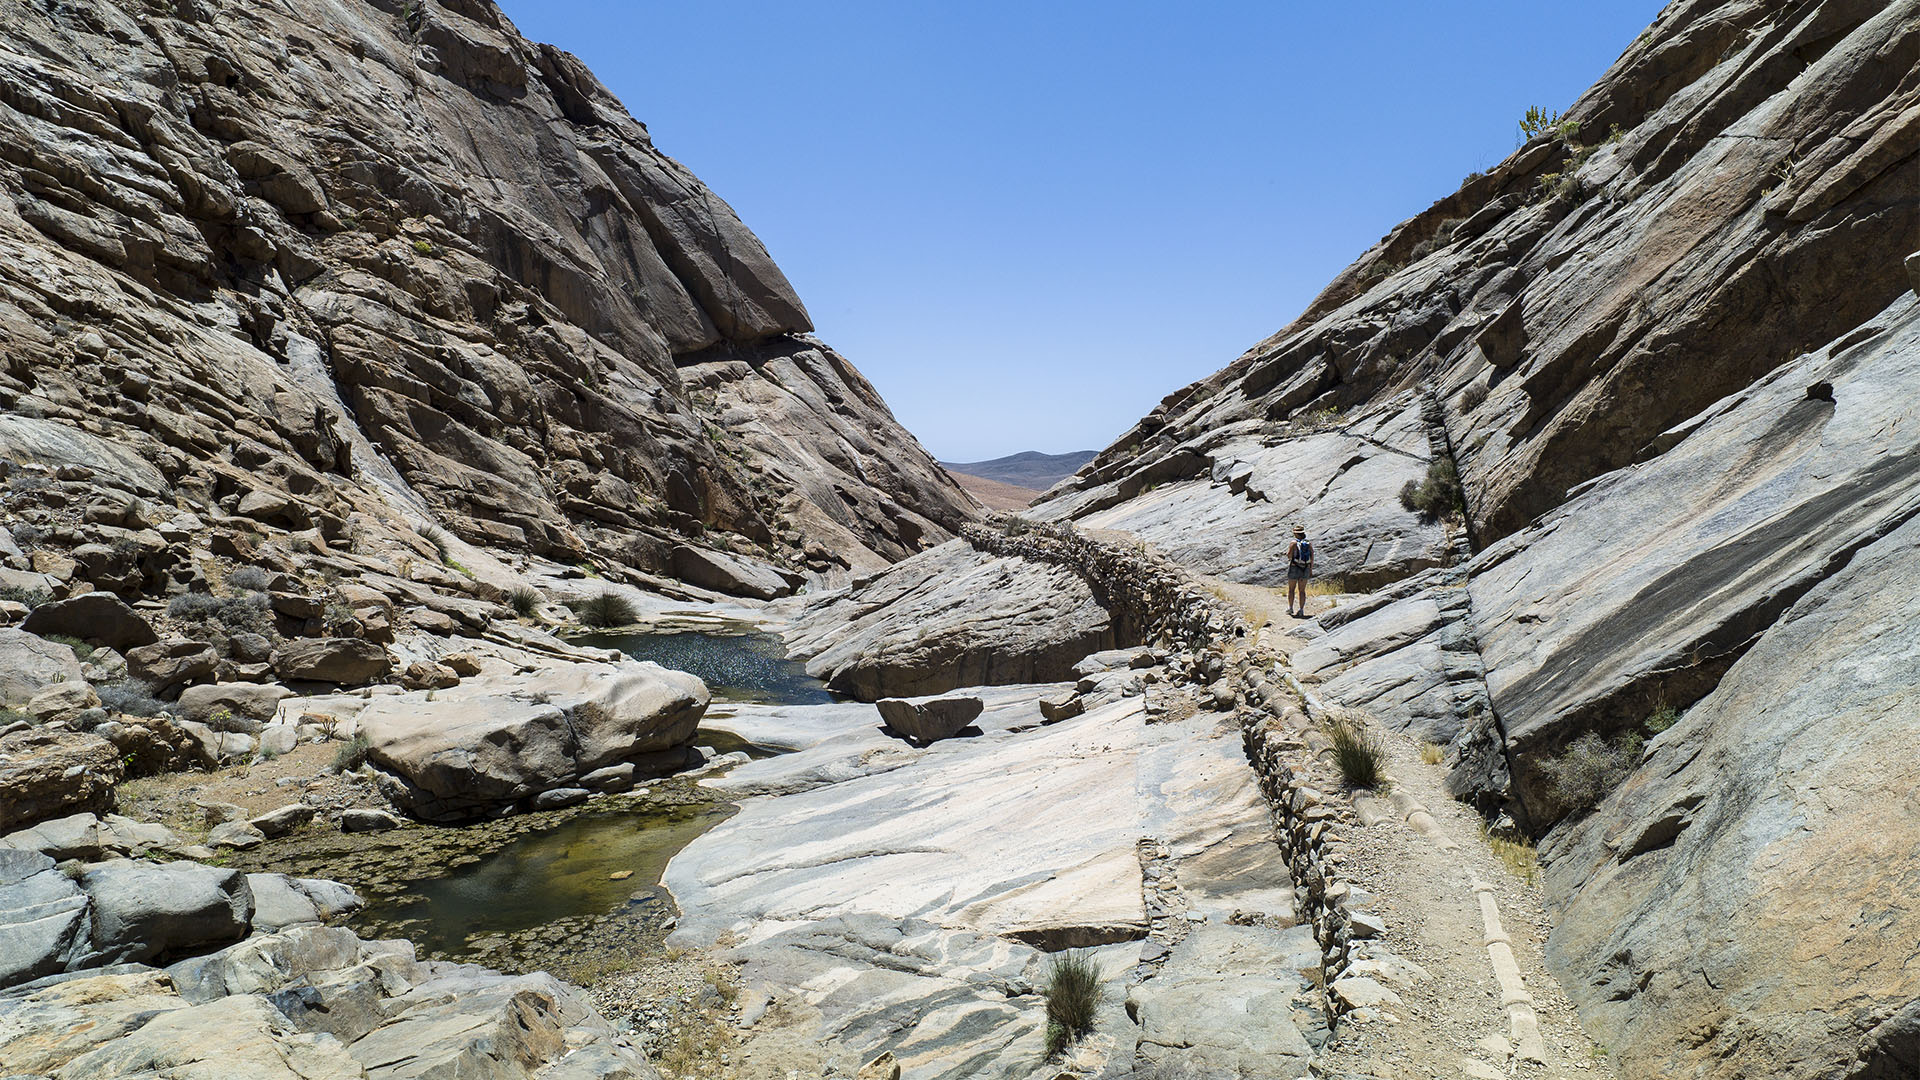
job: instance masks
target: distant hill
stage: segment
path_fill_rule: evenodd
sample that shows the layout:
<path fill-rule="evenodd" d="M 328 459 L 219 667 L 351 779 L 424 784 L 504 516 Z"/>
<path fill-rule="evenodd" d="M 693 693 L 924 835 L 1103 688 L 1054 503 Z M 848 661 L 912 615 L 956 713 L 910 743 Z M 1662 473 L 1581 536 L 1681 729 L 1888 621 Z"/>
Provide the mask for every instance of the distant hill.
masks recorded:
<path fill-rule="evenodd" d="M 972 463 L 941 463 L 948 471 L 1000 482 L 1018 487 L 1044 491 L 1062 479 L 1075 473 L 1096 455 L 1097 451 L 1088 450 L 1057 454 L 1046 454 L 1038 452 L 1024 452 L 991 460 Z"/>
<path fill-rule="evenodd" d="M 948 469 L 948 474 L 982 505 L 993 511 L 1009 512 L 1023 510 L 1042 494 L 1041 490 L 1013 485 Z"/>

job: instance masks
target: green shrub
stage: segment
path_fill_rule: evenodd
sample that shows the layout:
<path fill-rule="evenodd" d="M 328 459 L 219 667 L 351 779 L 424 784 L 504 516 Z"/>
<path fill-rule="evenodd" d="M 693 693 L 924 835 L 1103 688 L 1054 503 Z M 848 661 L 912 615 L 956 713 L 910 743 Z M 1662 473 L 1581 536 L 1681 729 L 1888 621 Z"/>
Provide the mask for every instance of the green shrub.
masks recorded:
<path fill-rule="evenodd" d="M 532 618 L 538 611 L 542 602 L 541 594 L 533 588 L 526 586 L 520 586 L 509 591 L 506 598 L 509 605 L 516 615 L 522 618 Z"/>
<path fill-rule="evenodd" d="M 226 577 L 226 584 L 236 590 L 257 592 L 266 590 L 272 576 L 262 567 L 248 565 L 239 567 Z"/>
<path fill-rule="evenodd" d="M 274 633 L 273 620 L 267 597 L 261 592 L 251 592 L 241 596 L 221 598 L 208 593 L 186 593 L 174 598 L 168 605 L 168 615 L 183 622 L 217 623 L 232 633 L 255 633 L 270 636 Z"/>
<path fill-rule="evenodd" d="M 0 707 L 0 727 L 5 727 L 17 722 L 33 723 L 33 717 L 26 713 L 16 709 Z"/>
<path fill-rule="evenodd" d="M 69 635 L 54 634 L 45 636 L 47 640 L 66 645 L 71 648 L 78 660 L 84 663 L 90 659 L 95 650 L 93 646 L 82 639 Z"/>
<path fill-rule="evenodd" d="M 367 760 L 371 745 L 367 737 L 357 733 L 352 739 L 342 744 L 336 751 L 333 763 L 334 771 L 340 773 L 350 772 L 361 767 Z"/>
<path fill-rule="evenodd" d="M 152 687 L 142 681 L 131 679 L 123 679 L 96 687 L 96 692 L 104 708 L 126 715 L 141 717 L 157 717 L 168 709 L 168 705 L 154 694 Z"/>
<path fill-rule="evenodd" d="M 1355 717 L 1337 716 L 1326 727 L 1333 744 L 1336 765 L 1347 783 L 1355 788 L 1377 788 L 1383 779 L 1384 749 L 1362 720 Z"/>
<path fill-rule="evenodd" d="M 1542 759 L 1540 766 L 1552 795 L 1567 813 L 1577 813 L 1593 808 L 1630 775 L 1638 765 L 1642 746 L 1642 737 L 1636 733 L 1627 733 L 1610 741 L 1593 732 L 1588 732 L 1572 742 L 1561 754 Z"/>
<path fill-rule="evenodd" d="M 1524 142 L 1543 135 L 1559 133 L 1563 125 L 1562 114 L 1536 106 L 1530 106 L 1519 122 L 1519 131 Z"/>
<path fill-rule="evenodd" d="M 1400 501 L 1405 509 L 1431 519 L 1448 518 L 1460 515 L 1464 508 L 1464 496 L 1456 465 L 1451 459 L 1439 459 L 1430 464 L 1426 478 L 1422 481 L 1408 481 L 1399 494 Z"/>
<path fill-rule="evenodd" d="M 1046 998 L 1046 1043 L 1049 1056 L 1059 1053 L 1068 1045 L 1091 1031 L 1102 996 L 1099 970 L 1093 960 L 1081 953 L 1069 952 L 1053 958 L 1044 994 Z"/>
<path fill-rule="evenodd" d="M 609 629 L 631 625 L 638 620 L 638 611 L 627 598 L 611 591 L 603 591 L 585 599 L 571 602 L 571 606 L 580 622 L 586 626 L 598 629 Z"/>
<path fill-rule="evenodd" d="M 46 590 L 9 585 L 0 587 L 0 601 L 9 601 L 21 604 L 31 609 L 50 601 L 50 593 Z"/>
<path fill-rule="evenodd" d="M 1657 735 L 1671 728 L 1680 718 L 1677 710 L 1670 705 L 1662 702 L 1655 709 L 1646 720 L 1644 726 L 1647 733 L 1651 735 Z"/>
<path fill-rule="evenodd" d="M 443 565 L 448 561 L 450 552 L 451 536 L 446 530 L 438 526 L 430 526 L 419 534 L 430 544 L 438 559 Z"/>

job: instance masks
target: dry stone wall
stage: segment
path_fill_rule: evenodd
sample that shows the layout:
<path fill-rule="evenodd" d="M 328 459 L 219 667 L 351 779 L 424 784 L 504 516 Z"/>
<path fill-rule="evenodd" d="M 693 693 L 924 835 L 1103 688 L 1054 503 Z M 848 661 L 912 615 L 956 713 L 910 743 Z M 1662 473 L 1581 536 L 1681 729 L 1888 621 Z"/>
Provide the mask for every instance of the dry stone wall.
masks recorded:
<path fill-rule="evenodd" d="M 1383 919 L 1364 909 L 1367 896 L 1342 878 L 1338 868 L 1347 858 L 1342 827 L 1358 820 L 1351 801 L 1313 776 L 1312 763 L 1328 744 L 1304 711 L 1295 693 L 1280 681 L 1278 661 L 1261 650 L 1234 647 L 1249 636 L 1242 616 L 1216 599 L 1177 565 L 1143 548 L 1097 540 L 1063 523 L 1030 524 L 1015 518 L 963 528 L 961 537 L 983 552 L 1017 556 L 1070 567 L 1082 576 L 1116 619 L 1144 640 L 1193 655 L 1169 660 L 1168 669 L 1197 685 L 1210 684 L 1202 698 L 1226 706 L 1218 683 L 1223 676 L 1230 683 L 1247 756 L 1270 808 L 1274 840 L 1295 884 L 1295 917 L 1311 927 L 1321 949 L 1328 1020 L 1336 1021 L 1368 999 L 1347 976 L 1353 963 L 1382 957 Z"/>

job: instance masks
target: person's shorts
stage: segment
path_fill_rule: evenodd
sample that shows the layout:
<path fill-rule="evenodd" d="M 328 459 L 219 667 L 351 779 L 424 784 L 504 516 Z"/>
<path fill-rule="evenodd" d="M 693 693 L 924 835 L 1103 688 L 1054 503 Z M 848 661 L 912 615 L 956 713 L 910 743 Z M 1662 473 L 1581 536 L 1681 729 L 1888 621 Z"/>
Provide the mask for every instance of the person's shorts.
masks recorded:
<path fill-rule="evenodd" d="M 1288 580 L 1308 580 L 1310 577 L 1310 572 L 1307 568 L 1295 567 L 1289 567 L 1287 575 Z"/>

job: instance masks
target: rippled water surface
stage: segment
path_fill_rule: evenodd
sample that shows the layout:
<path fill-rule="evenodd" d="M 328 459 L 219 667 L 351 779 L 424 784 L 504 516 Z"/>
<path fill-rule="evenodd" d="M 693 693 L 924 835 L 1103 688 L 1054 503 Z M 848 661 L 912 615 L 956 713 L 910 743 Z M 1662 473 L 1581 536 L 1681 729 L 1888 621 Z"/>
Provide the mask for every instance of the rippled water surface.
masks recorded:
<path fill-rule="evenodd" d="M 609 913 L 629 904 L 662 903 L 667 897 L 659 882 L 668 861 L 692 840 L 734 812 L 730 806 L 703 806 L 644 813 L 622 812 L 581 814 L 554 828 L 530 834 L 445 875 L 411 882 L 394 898 L 373 903 L 354 923 L 362 936 L 406 936 L 432 955 L 462 956 L 475 936 L 524 931 L 566 918 Z"/>
<path fill-rule="evenodd" d="M 592 647 L 617 649 L 638 660 L 650 661 L 701 677 L 717 699 L 770 704 L 823 704 L 838 700 L 820 681 L 807 675 L 802 662 L 786 659 L 784 645 L 778 636 L 754 631 L 727 633 L 687 631 L 638 634 L 601 634 L 574 639 L 576 643 Z"/>

